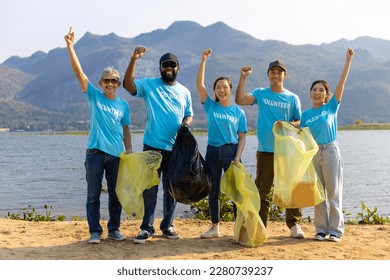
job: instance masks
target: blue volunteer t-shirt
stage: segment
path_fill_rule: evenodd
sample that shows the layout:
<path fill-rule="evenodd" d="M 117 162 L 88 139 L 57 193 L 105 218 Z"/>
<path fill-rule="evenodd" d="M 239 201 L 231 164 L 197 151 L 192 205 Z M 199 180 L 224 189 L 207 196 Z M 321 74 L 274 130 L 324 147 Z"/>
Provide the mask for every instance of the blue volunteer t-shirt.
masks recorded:
<path fill-rule="evenodd" d="M 98 149 L 108 154 L 118 157 L 124 149 L 123 142 L 123 126 L 127 126 L 130 125 L 130 112 L 128 102 L 119 97 L 113 100 L 106 97 L 103 92 L 100 91 L 89 82 L 86 94 L 88 99 L 90 115 L 90 128 L 87 149 Z"/>
<path fill-rule="evenodd" d="M 193 115 L 191 95 L 190 91 L 184 86 L 178 82 L 174 85 L 167 85 L 159 78 L 146 78 L 135 80 L 136 88 L 137 89 L 136 96 L 145 99 L 147 122 L 144 134 L 144 144 L 159 149 L 167 151 L 171 151 L 177 135 L 177 132 L 182 122 L 184 117 L 191 116 Z"/>
<path fill-rule="evenodd" d="M 301 119 L 301 107 L 299 97 L 295 94 L 285 89 L 285 91 L 281 93 L 275 93 L 270 90 L 270 88 L 258 88 L 249 93 L 253 95 L 258 106 L 257 139 L 258 137 L 258 151 L 265 152 L 274 152 L 274 136 L 272 129 L 275 122 L 279 120 L 289 122 Z"/>
<path fill-rule="evenodd" d="M 309 127 L 312 135 L 317 143 L 317 144 L 322 145 L 330 143 L 337 140 L 337 114 L 340 104 L 334 96 L 334 94 L 329 102 L 316 109 L 312 108 L 308 109 L 302 113 L 301 127 Z"/>
<path fill-rule="evenodd" d="M 216 147 L 219 147 L 226 144 L 238 144 L 238 133 L 247 133 L 247 125 L 245 112 L 239 107 L 235 104 L 227 107 L 221 106 L 220 103 L 213 100 L 208 96 L 203 106 L 204 110 L 206 111 L 208 124 L 208 145 Z"/>

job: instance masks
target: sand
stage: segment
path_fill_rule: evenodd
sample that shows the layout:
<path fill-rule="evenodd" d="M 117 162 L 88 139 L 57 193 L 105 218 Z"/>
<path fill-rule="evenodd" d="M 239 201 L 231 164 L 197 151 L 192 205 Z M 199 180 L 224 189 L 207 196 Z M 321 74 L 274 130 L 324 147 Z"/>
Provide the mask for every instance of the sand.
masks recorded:
<path fill-rule="evenodd" d="M 339 243 L 327 241 L 316 241 L 312 239 L 314 235 L 314 225 L 307 223 L 301 225 L 307 237 L 303 239 L 294 239 L 289 236 L 289 231 L 284 222 L 269 222 L 268 227 L 269 239 L 261 246 L 252 248 L 243 246 L 234 242 L 233 233 L 234 222 L 221 222 L 221 237 L 214 239 L 203 239 L 199 237 L 200 233 L 208 229 L 210 222 L 192 219 L 175 219 L 175 228 L 182 238 L 178 240 L 169 240 L 164 238 L 158 230 L 151 240 L 143 244 L 135 244 L 132 239 L 139 231 L 140 220 L 122 220 L 121 232 L 129 238 L 124 241 L 115 241 L 107 239 L 106 222 L 102 222 L 105 231 L 100 244 L 88 244 L 89 233 L 86 221 L 44 222 L 31 222 L 18 220 L 0 219 L 0 260 L 390 260 L 390 225 L 345 225 L 345 237 Z M 158 228 L 159 220 L 154 224 Z"/>

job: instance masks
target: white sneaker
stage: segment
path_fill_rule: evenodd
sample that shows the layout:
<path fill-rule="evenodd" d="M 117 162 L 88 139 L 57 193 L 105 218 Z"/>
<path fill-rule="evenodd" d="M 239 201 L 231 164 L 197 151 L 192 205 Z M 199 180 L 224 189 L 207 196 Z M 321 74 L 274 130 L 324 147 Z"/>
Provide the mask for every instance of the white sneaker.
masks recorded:
<path fill-rule="evenodd" d="M 291 237 L 292 236 L 293 238 L 297 238 L 301 239 L 305 237 L 305 235 L 301 228 L 299 224 L 297 224 L 290 228 Z"/>
<path fill-rule="evenodd" d="M 342 238 L 339 236 L 334 235 L 330 235 L 329 240 L 330 241 L 336 242 L 340 242 Z"/>
<path fill-rule="evenodd" d="M 220 235 L 219 224 L 213 224 L 209 229 L 209 230 L 201 234 L 201 237 L 204 238 L 215 238 L 220 237 Z"/>

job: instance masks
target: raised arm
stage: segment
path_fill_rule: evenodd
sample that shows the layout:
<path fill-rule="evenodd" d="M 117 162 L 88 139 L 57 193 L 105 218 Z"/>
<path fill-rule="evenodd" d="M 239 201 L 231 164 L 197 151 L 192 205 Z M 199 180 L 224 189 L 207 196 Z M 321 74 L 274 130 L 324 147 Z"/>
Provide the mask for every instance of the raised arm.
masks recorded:
<path fill-rule="evenodd" d="M 349 73 L 352 59 L 354 55 L 354 52 L 352 48 L 348 48 L 346 55 L 346 59 L 342 73 L 339 81 L 336 87 L 334 94 L 335 94 L 335 98 L 340 102 L 343 96 L 344 87 Z"/>
<path fill-rule="evenodd" d="M 212 51 L 211 49 L 207 49 L 203 51 L 202 56 L 197 75 L 196 84 L 197 87 L 200 100 L 204 104 L 207 98 L 207 91 L 205 86 L 204 83 L 205 70 L 206 62 L 208 58 L 211 55 Z"/>
<path fill-rule="evenodd" d="M 247 77 L 251 74 L 253 70 L 251 66 L 245 66 L 241 68 L 240 73 L 240 77 L 239 82 L 237 88 L 235 100 L 236 104 L 241 105 L 249 105 L 253 104 L 255 100 L 253 96 L 253 95 L 245 93 L 245 82 Z"/>
<path fill-rule="evenodd" d="M 80 86 L 83 92 L 85 93 L 87 89 L 88 85 L 88 79 L 84 72 L 83 71 L 81 65 L 77 56 L 74 49 L 74 32 L 72 31 L 72 27 L 70 27 L 69 33 L 64 36 L 64 38 L 66 42 L 72 68 L 75 74 L 79 81 Z"/>
<path fill-rule="evenodd" d="M 135 68 L 136 60 L 142 57 L 146 51 L 146 47 L 139 46 L 135 48 L 124 76 L 123 83 L 124 88 L 131 94 L 134 95 L 136 94 L 136 86 L 134 81 L 135 77 Z"/>

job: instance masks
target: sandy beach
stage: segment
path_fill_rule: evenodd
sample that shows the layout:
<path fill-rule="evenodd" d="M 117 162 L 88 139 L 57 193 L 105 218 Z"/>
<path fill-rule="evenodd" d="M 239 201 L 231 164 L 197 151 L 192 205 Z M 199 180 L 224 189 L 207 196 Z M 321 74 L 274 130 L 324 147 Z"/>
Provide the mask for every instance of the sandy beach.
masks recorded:
<path fill-rule="evenodd" d="M 261 246 L 252 248 L 243 246 L 234 242 L 233 235 L 233 222 L 221 222 L 221 231 L 222 237 L 215 239 L 200 239 L 199 234 L 209 228 L 209 221 L 189 219 L 175 219 L 175 228 L 182 238 L 178 240 L 171 240 L 165 239 L 158 230 L 153 238 L 145 244 L 135 244 L 132 239 L 139 231 L 140 220 L 122 220 L 121 232 L 129 238 L 124 241 L 115 241 L 107 239 L 107 232 L 103 232 L 101 244 L 88 244 L 89 233 L 86 221 L 44 222 L 31 222 L 18 220 L 0 219 L 0 260 L 390 260 L 390 225 L 346 225 L 344 239 L 338 243 L 327 241 L 318 242 L 312 239 L 314 235 L 314 225 L 307 223 L 301 224 L 307 238 L 299 240 L 289 237 L 289 230 L 283 222 L 269 222 L 268 227 L 269 239 Z M 160 220 L 156 220 L 155 225 L 157 229 Z M 106 231 L 106 221 L 101 222 Z"/>

